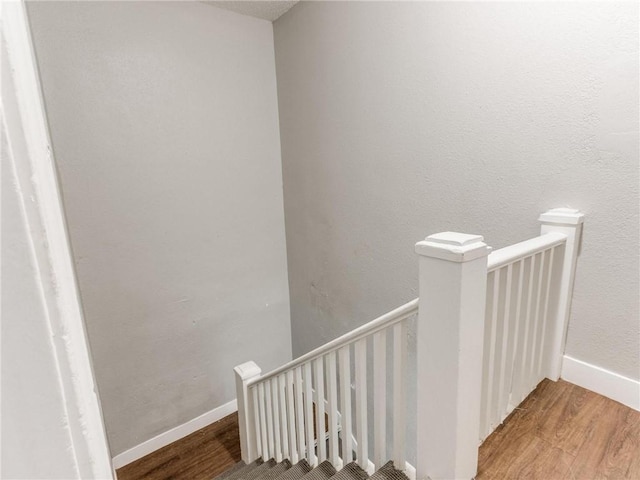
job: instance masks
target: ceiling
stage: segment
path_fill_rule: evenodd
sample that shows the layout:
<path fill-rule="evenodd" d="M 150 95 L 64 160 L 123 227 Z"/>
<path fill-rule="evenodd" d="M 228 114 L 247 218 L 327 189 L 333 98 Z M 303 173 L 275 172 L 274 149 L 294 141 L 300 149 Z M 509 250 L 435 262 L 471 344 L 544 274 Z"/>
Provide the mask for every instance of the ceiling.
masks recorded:
<path fill-rule="evenodd" d="M 278 18 L 294 6 L 300 0 L 260 0 L 256 1 L 248 0 L 223 0 L 221 1 L 205 1 L 205 3 L 242 14 L 273 21 Z"/>

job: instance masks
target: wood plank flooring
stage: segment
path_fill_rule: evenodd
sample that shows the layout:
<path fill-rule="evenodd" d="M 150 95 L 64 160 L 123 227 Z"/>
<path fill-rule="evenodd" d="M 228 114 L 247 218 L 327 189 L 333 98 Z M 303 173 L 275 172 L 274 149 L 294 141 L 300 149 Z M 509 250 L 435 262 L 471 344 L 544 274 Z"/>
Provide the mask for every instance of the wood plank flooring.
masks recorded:
<path fill-rule="evenodd" d="M 640 413 L 599 395 L 564 381 L 554 382 L 545 379 L 537 388 L 480 447 L 478 480 L 504 480 L 508 479 L 553 480 L 621 479 L 640 480 Z M 237 414 L 234 414 L 118 470 L 118 480 L 142 480 L 180 479 L 189 480 L 211 479 L 228 469 L 240 460 Z"/>
<path fill-rule="evenodd" d="M 240 449 L 237 412 L 227 417 L 121 468 L 116 471 L 118 480 L 137 480 L 141 479 L 150 480 L 209 480 L 224 472 L 240 461 Z"/>
<path fill-rule="evenodd" d="M 595 393 L 564 381 L 554 382 L 545 379 L 493 434 L 481 446 L 479 454 L 479 470 L 477 480 L 522 479 L 554 480 L 611 479 L 640 479 L 640 413 Z"/>

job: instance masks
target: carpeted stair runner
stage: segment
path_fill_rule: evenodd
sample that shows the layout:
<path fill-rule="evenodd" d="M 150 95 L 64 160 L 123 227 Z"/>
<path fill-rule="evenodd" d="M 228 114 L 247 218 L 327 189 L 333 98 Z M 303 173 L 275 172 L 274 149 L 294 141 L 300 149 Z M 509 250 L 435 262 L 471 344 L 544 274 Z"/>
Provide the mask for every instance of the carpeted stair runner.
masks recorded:
<path fill-rule="evenodd" d="M 297 480 L 303 477 L 304 475 L 312 470 L 312 468 L 305 459 L 303 459 L 284 473 L 279 476 L 276 480 Z"/>
<path fill-rule="evenodd" d="M 331 477 L 331 480 L 367 480 L 369 476 L 357 463 L 353 462 L 346 465 L 337 473 Z"/>
<path fill-rule="evenodd" d="M 266 462 L 259 459 L 247 466 L 241 461 L 230 470 L 215 478 L 215 480 L 409 480 L 404 473 L 395 469 L 392 461 L 388 462 L 370 477 L 367 473 L 354 462 L 347 464 L 338 473 L 330 461 L 324 461 L 314 469 L 304 459 L 292 466 L 288 459 L 277 464 L 273 458 Z"/>
<path fill-rule="evenodd" d="M 329 461 L 324 461 L 315 468 L 308 473 L 301 477 L 301 480 L 327 480 L 333 476 L 337 471 Z"/>
<path fill-rule="evenodd" d="M 284 473 L 290 469 L 292 465 L 289 460 L 284 460 L 270 469 L 264 474 L 260 478 L 260 480 L 274 480 Z"/>
<path fill-rule="evenodd" d="M 267 473 L 269 469 L 273 468 L 276 464 L 275 459 L 271 459 L 242 475 L 239 479 L 244 480 L 260 480 L 261 476 Z"/>
<path fill-rule="evenodd" d="M 392 461 L 389 461 L 371 476 L 371 480 L 408 480 L 406 476 L 402 471 L 396 470 Z"/>
<path fill-rule="evenodd" d="M 261 458 L 253 462 L 248 465 L 241 461 L 229 470 L 217 477 L 217 480 L 239 480 L 243 475 L 252 470 L 263 463 Z"/>

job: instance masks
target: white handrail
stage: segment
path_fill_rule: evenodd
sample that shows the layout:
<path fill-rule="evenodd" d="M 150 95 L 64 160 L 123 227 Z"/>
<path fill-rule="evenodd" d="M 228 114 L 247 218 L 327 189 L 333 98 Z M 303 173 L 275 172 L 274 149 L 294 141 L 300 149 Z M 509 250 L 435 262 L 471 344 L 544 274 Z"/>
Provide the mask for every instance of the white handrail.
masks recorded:
<path fill-rule="evenodd" d="M 550 232 L 534 238 L 505 247 L 494 251 L 489 254 L 487 268 L 489 273 L 490 272 L 521 259 L 562 244 L 567 241 L 567 235 L 555 232 Z"/>
<path fill-rule="evenodd" d="M 247 382 L 247 387 L 263 382 L 294 368 L 320 357 L 343 346 L 354 342 L 397 323 L 409 317 L 418 311 L 418 300 L 417 298 L 339 337 L 276 369 L 264 375 L 254 378 Z"/>

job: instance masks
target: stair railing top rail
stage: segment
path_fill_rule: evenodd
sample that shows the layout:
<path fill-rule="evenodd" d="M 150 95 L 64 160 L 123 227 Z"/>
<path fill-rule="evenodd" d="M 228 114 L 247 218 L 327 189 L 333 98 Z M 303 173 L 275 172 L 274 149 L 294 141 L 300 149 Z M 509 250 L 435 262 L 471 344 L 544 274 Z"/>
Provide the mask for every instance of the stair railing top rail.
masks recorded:
<path fill-rule="evenodd" d="M 488 259 L 487 269 L 489 273 L 505 266 L 553 247 L 566 243 L 567 239 L 567 235 L 557 232 L 550 232 L 494 251 L 489 254 Z"/>
<path fill-rule="evenodd" d="M 408 318 L 417 313 L 419 300 L 420 299 L 416 298 L 397 308 L 384 314 L 377 318 L 331 341 L 272 371 L 260 376 L 255 377 L 247 382 L 247 387 L 264 382 L 295 368 L 305 364 L 330 352 L 335 351 L 348 344 L 354 343 L 377 332 L 387 328 Z"/>

